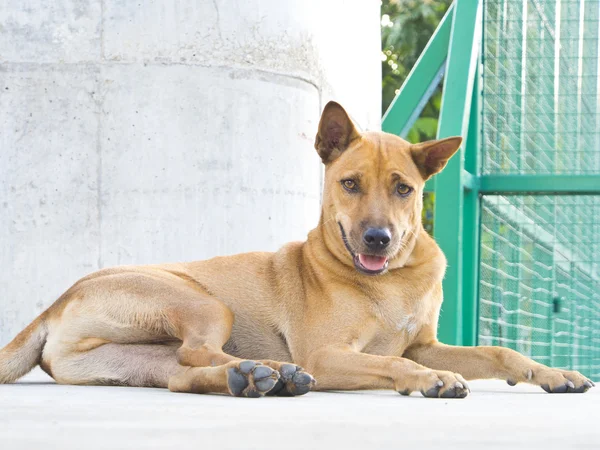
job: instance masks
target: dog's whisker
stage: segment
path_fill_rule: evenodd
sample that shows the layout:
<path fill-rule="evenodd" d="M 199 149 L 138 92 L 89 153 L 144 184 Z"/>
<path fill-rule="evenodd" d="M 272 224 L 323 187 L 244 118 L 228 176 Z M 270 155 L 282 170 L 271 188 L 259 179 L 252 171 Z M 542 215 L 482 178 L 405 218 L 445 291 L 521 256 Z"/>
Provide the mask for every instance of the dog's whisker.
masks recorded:
<path fill-rule="evenodd" d="M 331 221 L 335 219 L 335 217 L 331 217 L 331 218 L 326 220 L 326 221 L 322 223 L 323 226 Z"/>

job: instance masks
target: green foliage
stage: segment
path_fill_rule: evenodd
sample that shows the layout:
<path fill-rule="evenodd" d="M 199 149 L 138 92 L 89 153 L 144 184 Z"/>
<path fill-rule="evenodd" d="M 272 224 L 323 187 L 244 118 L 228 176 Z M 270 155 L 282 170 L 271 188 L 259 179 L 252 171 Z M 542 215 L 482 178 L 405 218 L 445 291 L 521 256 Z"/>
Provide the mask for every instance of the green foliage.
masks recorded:
<path fill-rule="evenodd" d="M 382 50 L 382 113 L 385 112 L 420 55 L 450 4 L 452 0 L 384 0 L 381 7 L 382 21 Z M 435 138 L 441 101 L 441 89 L 438 88 L 422 112 L 421 118 L 417 120 L 407 137 L 410 142 L 417 142 Z"/>
<path fill-rule="evenodd" d="M 381 5 L 382 55 L 382 114 L 386 111 L 393 99 L 423 50 L 450 4 L 452 0 L 383 0 Z M 411 142 L 419 142 L 436 138 L 438 120 L 441 104 L 441 88 L 438 87 L 406 137 Z M 427 232 L 433 235 L 433 210 L 434 194 L 424 194 L 423 224 Z"/>
<path fill-rule="evenodd" d="M 423 203 L 422 222 L 425 230 L 431 235 L 433 235 L 434 219 L 433 210 L 434 212 L 434 205 L 435 193 L 424 193 L 423 199 Z"/>
<path fill-rule="evenodd" d="M 411 142 L 419 142 L 436 136 L 438 123 L 438 119 L 434 117 L 419 117 L 407 135 L 407 139 Z"/>

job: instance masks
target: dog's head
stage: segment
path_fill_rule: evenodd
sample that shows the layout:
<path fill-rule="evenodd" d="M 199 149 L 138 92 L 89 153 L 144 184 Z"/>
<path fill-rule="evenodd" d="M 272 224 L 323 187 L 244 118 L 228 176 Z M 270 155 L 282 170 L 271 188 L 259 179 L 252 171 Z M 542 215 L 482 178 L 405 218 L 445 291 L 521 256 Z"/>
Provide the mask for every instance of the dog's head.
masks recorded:
<path fill-rule="evenodd" d="M 450 158 L 460 147 L 463 138 L 455 137 L 412 145 L 398 136 L 379 132 L 358 133 L 346 111 L 337 103 L 329 102 L 323 111 L 315 143 L 315 148 L 326 167 L 323 200 L 323 213 L 321 225 L 324 229 L 326 244 L 337 257 L 355 266 L 359 272 L 370 275 L 378 275 L 390 269 L 404 265 L 408 253 L 412 251 L 417 234 L 421 231 L 422 195 L 425 181 L 443 169 Z"/>

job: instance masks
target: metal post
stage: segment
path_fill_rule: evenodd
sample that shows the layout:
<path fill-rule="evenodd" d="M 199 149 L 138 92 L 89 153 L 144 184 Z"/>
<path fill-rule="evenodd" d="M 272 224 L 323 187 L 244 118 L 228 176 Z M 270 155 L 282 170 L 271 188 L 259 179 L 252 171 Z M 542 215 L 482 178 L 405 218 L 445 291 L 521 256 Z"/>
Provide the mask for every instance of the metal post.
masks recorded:
<path fill-rule="evenodd" d="M 465 189 L 462 257 L 463 261 L 463 295 L 462 299 L 463 307 L 463 345 L 472 346 L 477 345 L 479 316 L 478 310 L 479 306 L 479 265 L 480 243 L 480 205 L 481 199 L 479 194 L 478 185 L 471 189 Z M 482 109 L 481 100 L 481 61 L 478 60 L 477 69 L 474 80 L 469 122 L 468 136 L 465 147 L 465 170 L 475 177 L 479 177 L 479 157 L 481 141 L 481 113 Z"/>
<path fill-rule="evenodd" d="M 462 278 L 463 216 L 464 195 L 463 188 L 463 149 L 449 161 L 444 171 L 436 177 L 435 202 L 435 211 L 436 223 L 444 225 L 435 227 L 434 237 L 444 252 L 448 261 L 448 266 L 444 282 L 444 300 L 439 324 L 438 337 L 443 343 L 459 345 L 463 342 Z M 457 135 L 467 138 L 468 121 L 477 59 L 480 50 L 481 30 L 481 0 L 455 0 L 454 14 L 451 33 L 438 132 L 439 138 Z"/>

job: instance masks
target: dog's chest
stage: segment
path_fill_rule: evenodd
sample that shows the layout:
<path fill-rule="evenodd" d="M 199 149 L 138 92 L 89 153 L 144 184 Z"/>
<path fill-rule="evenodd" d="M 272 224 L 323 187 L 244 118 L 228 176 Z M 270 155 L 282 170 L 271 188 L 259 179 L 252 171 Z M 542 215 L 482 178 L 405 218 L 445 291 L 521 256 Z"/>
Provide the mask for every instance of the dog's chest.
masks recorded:
<path fill-rule="evenodd" d="M 375 316 L 384 326 L 388 331 L 406 333 L 413 336 L 421 327 L 423 319 L 421 311 L 417 308 L 413 308 L 412 305 L 397 301 L 379 301 L 374 303 L 372 308 Z"/>
<path fill-rule="evenodd" d="M 375 317 L 381 325 L 380 334 L 387 335 L 398 335 L 402 337 L 409 343 L 413 340 L 424 325 L 429 322 L 430 318 L 429 316 L 428 299 L 410 299 L 390 296 L 383 299 L 375 299 L 372 303 L 372 310 Z"/>

